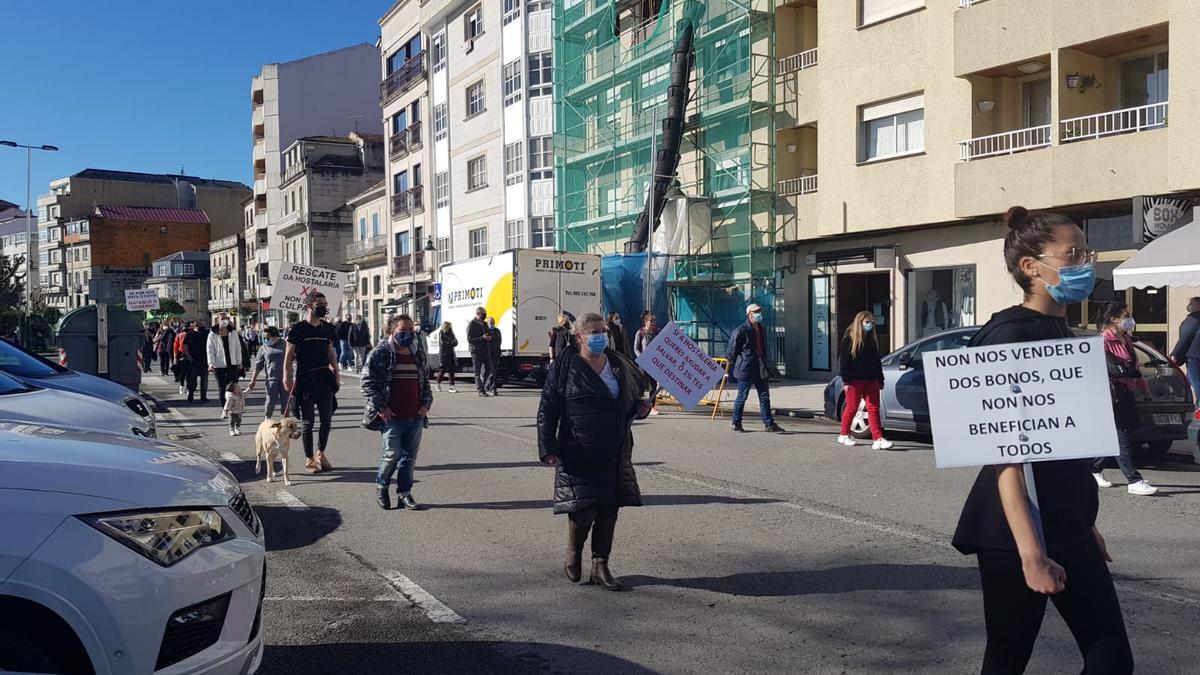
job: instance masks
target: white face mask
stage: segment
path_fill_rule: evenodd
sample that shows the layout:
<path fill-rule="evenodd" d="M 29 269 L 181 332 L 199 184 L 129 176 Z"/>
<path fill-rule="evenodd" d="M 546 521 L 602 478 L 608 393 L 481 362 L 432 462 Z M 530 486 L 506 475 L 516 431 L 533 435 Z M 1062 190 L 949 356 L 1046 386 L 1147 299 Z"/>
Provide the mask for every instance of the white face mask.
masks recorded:
<path fill-rule="evenodd" d="M 1126 317 L 1120 321 L 1120 327 L 1123 331 L 1128 332 L 1133 332 L 1136 327 L 1136 321 L 1131 317 Z"/>
<path fill-rule="evenodd" d="M 868 333 L 873 331 L 874 326 L 874 322 L 864 322 L 862 325 L 863 330 Z"/>

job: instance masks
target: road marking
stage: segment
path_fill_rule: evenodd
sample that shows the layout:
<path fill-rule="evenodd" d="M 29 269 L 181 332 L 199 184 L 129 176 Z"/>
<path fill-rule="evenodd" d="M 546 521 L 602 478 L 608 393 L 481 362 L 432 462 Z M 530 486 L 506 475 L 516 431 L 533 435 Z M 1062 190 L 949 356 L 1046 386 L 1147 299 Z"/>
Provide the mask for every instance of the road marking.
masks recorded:
<path fill-rule="evenodd" d="M 436 623 L 465 623 L 466 620 L 406 576 L 397 571 L 390 570 L 382 573 L 382 577 L 406 598 L 423 611 L 430 620 Z"/>
<path fill-rule="evenodd" d="M 240 457 L 234 453 L 230 451 L 222 451 L 219 453 L 222 460 L 229 462 L 238 462 L 242 461 Z"/>
<path fill-rule="evenodd" d="M 309 509 L 307 505 L 287 490 L 279 489 L 274 492 L 275 497 L 282 503 L 290 509 L 297 511 L 305 511 Z"/>
<path fill-rule="evenodd" d="M 400 595 L 392 595 L 388 594 L 371 598 L 367 597 L 341 597 L 319 596 L 268 596 L 264 598 L 265 601 L 278 602 L 408 602 L 407 598 Z"/>

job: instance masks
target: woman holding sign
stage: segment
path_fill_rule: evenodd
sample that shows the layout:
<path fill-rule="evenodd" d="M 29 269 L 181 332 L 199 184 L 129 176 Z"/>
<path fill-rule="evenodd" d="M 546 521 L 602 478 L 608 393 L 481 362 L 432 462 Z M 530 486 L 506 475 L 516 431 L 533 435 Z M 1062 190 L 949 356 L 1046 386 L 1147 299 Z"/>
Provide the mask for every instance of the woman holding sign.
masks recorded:
<path fill-rule="evenodd" d="M 982 673 L 1024 673 L 1041 625 L 1048 595 L 1070 629 L 1083 656 L 1085 673 L 1130 673 L 1134 665 L 1123 617 L 1106 561 L 1111 561 L 1104 540 L 1095 526 L 1098 509 L 1097 486 L 1091 474 L 1091 459 L 1036 462 L 1031 465 L 1041 516 L 1041 535 L 1029 500 L 1023 467 L 1018 464 L 983 467 L 961 513 L 953 544 L 961 553 L 977 555 L 983 593 L 987 641 Z M 1030 214 L 1024 207 L 1012 207 L 1004 217 L 1009 230 L 1005 238 L 1004 252 L 1006 267 L 1024 293 L 1024 304 L 998 312 L 976 335 L 971 346 L 978 346 L 1068 338 L 1073 336 L 1066 322 L 1066 308 L 1087 298 L 1093 289 L 1095 253 L 1088 249 L 1084 232 L 1066 216 L 1049 213 Z"/>
<path fill-rule="evenodd" d="M 1119 448 L 1119 453 L 1116 462 L 1127 482 L 1127 493 L 1135 495 L 1153 495 L 1159 490 L 1146 481 L 1134 466 L 1131 455 L 1129 432 L 1141 424 L 1134 397 L 1139 393 L 1149 397 L 1149 387 L 1139 368 L 1135 349 L 1130 334 L 1136 325 L 1125 303 L 1115 301 L 1109 303 L 1102 309 L 1095 322 L 1102 331 L 1110 381 Z M 1093 477 L 1101 488 L 1113 488 L 1113 483 L 1104 478 L 1103 469 L 1111 463 L 1112 457 L 1097 458 L 1093 467 Z"/>

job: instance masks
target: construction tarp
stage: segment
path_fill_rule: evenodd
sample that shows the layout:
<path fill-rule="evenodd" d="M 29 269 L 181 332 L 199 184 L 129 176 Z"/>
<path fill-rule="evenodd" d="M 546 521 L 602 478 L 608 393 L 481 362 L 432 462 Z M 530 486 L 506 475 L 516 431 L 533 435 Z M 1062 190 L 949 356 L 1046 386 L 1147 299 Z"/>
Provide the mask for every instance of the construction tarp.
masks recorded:
<path fill-rule="evenodd" d="M 630 328 L 631 334 L 640 324 L 641 313 L 646 309 L 647 287 L 646 283 L 648 253 L 603 256 L 601 262 L 602 302 L 605 314 L 615 311 L 621 315 L 623 324 Z M 669 309 L 670 304 L 665 283 L 668 256 L 653 255 L 650 290 L 652 312 L 656 315 L 659 325 L 664 325 L 670 320 Z"/>

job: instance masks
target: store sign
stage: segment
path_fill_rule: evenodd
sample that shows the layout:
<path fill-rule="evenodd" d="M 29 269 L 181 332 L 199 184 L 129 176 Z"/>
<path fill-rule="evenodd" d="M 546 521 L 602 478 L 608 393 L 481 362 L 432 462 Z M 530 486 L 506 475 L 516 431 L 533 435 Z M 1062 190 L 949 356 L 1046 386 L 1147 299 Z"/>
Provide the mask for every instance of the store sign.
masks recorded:
<path fill-rule="evenodd" d="M 944 350 L 924 353 L 919 367 L 924 370 L 937 468 L 1008 464 L 1112 456 L 1119 454 L 1102 338 L 1098 337 L 1054 340 Z"/>
<path fill-rule="evenodd" d="M 1148 243 L 1192 220 L 1192 200 L 1169 197 L 1147 196 L 1134 197 L 1134 241 Z"/>

